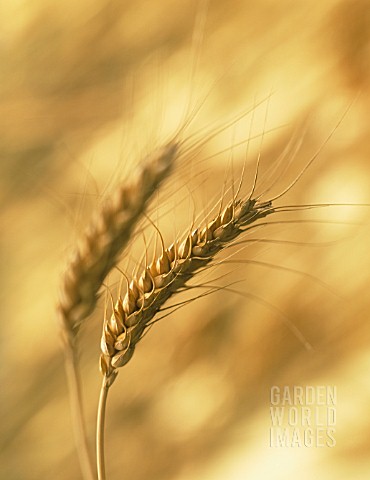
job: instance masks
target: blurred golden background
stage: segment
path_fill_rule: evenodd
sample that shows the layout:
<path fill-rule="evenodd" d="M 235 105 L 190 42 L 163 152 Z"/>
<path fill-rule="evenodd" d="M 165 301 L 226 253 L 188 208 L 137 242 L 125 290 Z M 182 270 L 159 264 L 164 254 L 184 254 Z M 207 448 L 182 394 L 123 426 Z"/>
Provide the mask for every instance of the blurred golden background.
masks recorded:
<path fill-rule="evenodd" d="M 168 0 L 54 2 L 50 0 L 1 2 L 0 162 L 1 240 L 1 399 L 2 403 L 0 477 L 8 480 L 81 479 L 73 441 L 67 388 L 54 310 L 60 276 L 68 250 L 106 189 L 117 183 L 151 147 L 179 124 L 190 98 L 198 103 L 210 92 L 194 123 L 194 129 L 228 119 L 273 91 L 272 98 L 254 115 L 253 132 L 286 126 L 264 136 L 262 144 L 262 169 L 272 164 L 294 133 L 305 134 L 297 159 L 273 191 L 280 192 L 323 143 L 348 106 L 353 105 L 313 165 L 281 204 L 319 202 L 370 203 L 369 135 L 370 79 L 370 4 L 368 0 L 284 1 L 210 1 L 201 43 L 194 56 L 192 38 L 200 2 Z M 326 282 L 334 293 L 310 277 L 251 265 L 227 265 L 225 271 L 246 280 L 237 289 L 257 295 L 283 311 L 315 348 L 308 353 L 277 315 L 261 304 L 222 291 L 192 303 L 156 325 L 139 345 L 133 359 L 121 372 L 109 396 L 107 427 L 107 478 L 175 480 L 294 478 L 366 479 L 370 470 L 369 290 L 369 209 L 365 207 L 334 207 L 278 219 L 304 218 L 340 221 L 354 224 L 302 224 L 263 231 L 260 238 L 278 238 L 292 241 L 331 242 L 329 246 L 258 245 L 234 258 L 251 258 L 295 268 Z M 336 446 L 332 448 L 270 448 L 270 390 L 273 385 L 336 385 L 338 390 Z M 200 209 L 211 195 L 221 191 L 231 153 L 211 157 L 247 135 L 250 118 L 211 141 L 198 168 L 175 177 L 168 188 L 187 196 L 193 191 L 194 202 Z M 100 330 L 104 300 L 81 331 L 81 359 L 89 434 L 93 445 L 95 417 L 100 381 L 98 363 Z M 178 205 L 177 229 L 186 228 L 192 216 L 192 199 Z M 261 140 L 250 144 L 246 175 L 251 180 Z M 173 214 L 158 223 L 167 241 L 171 241 Z M 235 172 L 240 172 L 245 146 L 234 151 Z M 167 210 L 180 198 L 168 195 Z"/>

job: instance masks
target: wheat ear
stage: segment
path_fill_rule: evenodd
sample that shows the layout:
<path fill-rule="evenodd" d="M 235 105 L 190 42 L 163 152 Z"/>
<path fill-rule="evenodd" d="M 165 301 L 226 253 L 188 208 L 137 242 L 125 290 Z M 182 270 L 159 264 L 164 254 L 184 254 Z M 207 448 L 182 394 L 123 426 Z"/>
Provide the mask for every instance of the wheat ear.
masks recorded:
<path fill-rule="evenodd" d="M 99 291 L 106 276 L 116 264 L 121 253 L 130 240 L 133 229 L 142 215 L 151 196 L 159 187 L 162 182 L 171 172 L 175 159 L 179 152 L 179 143 L 173 140 L 166 145 L 159 149 L 146 159 L 135 177 L 127 184 L 120 185 L 111 197 L 107 198 L 96 213 L 90 224 L 82 236 L 71 256 L 62 279 L 59 302 L 57 308 L 60 327 L 65 353 L 66 369 L 69 386 L 76 444 L 82 471 L 86 480 L 93 480 L 95 476 L 89 452 L 83 412 L 80 382 L 77 359 L 76 335 L 82 322 L 93 310 L 97 302 Z"/>
<path fill-rule="evenodd" d="M 118 373 L 118 368 L 124 366 L 131 358 L 138 343 L 155 315 L 169 298 L 181 289 L 186 288 L 186 283 L 201 269 L 207 266 L 219 252 L 225 248 L 237 237 L 247 230 L 249 225 L 274 212 L 271 201 L 261 202 L 250 198 L 244 201 L 234 199 L 205 227 L 191 231 L 181 243 L 175 242 L 168 248 L 162 247 L 161 255 L 154 259 L 150 265 L 146 266 L 140 277 L 132 280 L 129 284 L 124 298 L 119 298 L 113 308 L 113 313 L 109 319 L 105 319 L 101 341 L 100 369 L 103 375 L 103 380 L 98 411 L 97 428 L 97 463 L 99 480 L 105 480 L 104 437 L 104 421 L 107 396 L 109 388 L 113 383 Z"/>
<path fill-rule="evenodd" d="M 126 364 L 132 356 L 136 345 L 153 318 L 167 300 L 179 290 L 185 287 L 187 282 L 196 274 L 198 270 L 205 267 L 213 260 L 216 255 L 247 229 L 249 225 L 266 216 L 273 213 L 274 209 L 270 201 L 264 202 L 249 199 L 245 201 L 239 200 L 233 200 L 210 222 L 202 229 L 196 229 L 189 233 L 181 243 L 174 243 L 168 248 L 163 248 L 160 256 L 152 261 L 145 269 L 139 278 L 131 280 L 126 293 L 123 299 L 119 298 L 114 307 L 112 316 L 104 322 L 101 344 L 101 350 L 100 369 L 104 376 L 113 380 L 118 368 Z"/>
<path fill-rule="evenodd" d="M 142 214 L 153 192 L 157 190 L 163 180 L 169 175 L 178 151 L 178 143 L 174 141 L 161 148 L 147 159 L 134 179 L 128 184 L 120 185 L 111 197 L 107 198 L 95 215 L 72 254 L 66 268 L 61 287 L 58 309 L 63 330 L 69 334 L 75 336 L 81 323 L 93 310 L 96 304 L 99 290 L 106 276 L 116 264 L 119 256 L 131 238 L 131 234 Z"/>

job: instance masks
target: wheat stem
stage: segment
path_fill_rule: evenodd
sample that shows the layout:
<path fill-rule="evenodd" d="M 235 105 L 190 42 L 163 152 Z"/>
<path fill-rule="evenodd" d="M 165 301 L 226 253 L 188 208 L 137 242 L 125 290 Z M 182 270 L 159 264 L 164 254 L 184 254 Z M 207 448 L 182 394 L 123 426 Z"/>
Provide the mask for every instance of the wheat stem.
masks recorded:
<path fill-rule="evenodd" d="M 85 425 L 84 416 L 80 378 L 79 377 L 79 371 L 77 367 L 77 350 L 71 341 L 65 344 L 65 362 L 68 386 L 70 397 L 70 402 L 76 446 L 81 470 L 85 480 L 95 480 L 96 477 L 94 472 L 93 463 L 90 455 Z"/>
<path fill-rule="evenodd" d="M 97 462 L 97 466 L 98 480 L 106 480 L 105 467 L 105 445 L 104 441 L 105 423 L 105 417 L 107 398 L 109 388 L 111 384 L 107 378 L 103 377 L 99 400 L 97 416 L 96 446 L 97 455 L 96 456 Z"/>

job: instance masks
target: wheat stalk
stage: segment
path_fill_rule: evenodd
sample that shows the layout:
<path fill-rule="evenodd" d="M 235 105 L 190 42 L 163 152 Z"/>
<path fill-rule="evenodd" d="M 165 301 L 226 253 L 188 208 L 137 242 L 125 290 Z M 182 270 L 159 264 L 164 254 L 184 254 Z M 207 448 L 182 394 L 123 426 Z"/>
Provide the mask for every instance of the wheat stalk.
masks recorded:
<path fill-rule="evenodd" d="M 141 275 L 127 279 L 127 290 L 123 299 L 120 295 L 115 304 L 112 298 L 112 315 L 104 320 L 101 341 L 100 370 L 103 377 L 98 409 L 96 442 L 97 452 L 97 467 L 99 480 L 105 480 L 104 425 L 108 391 L 118 375 L 118 369 L 128 363 L 132 357 L 137 344 L 151 325 L 155 322 L 154 318 L 168 299 L 180 291 L 188 289 L 187 282 L 193 278 L 197 273 L 206 268 L 221 251 L 235 243 L 235 239 L 247 231 L 265 223 L 255 222 L 276 212 L 288 212 L 333 206 L 339 204 L 318 204 L 273 206 L 273 203 L 284 196 L 299 180 L 316 159 L 343 120 L 343 116 L 329 134 L 323 143 L 298 174 L 281 192 L 265 201 L 260 200 L 273 188 L 274 183 L 255 198 L 254 194 L 258 175 L 260 157 L 258 158 L 254 181 L 250 195 L 245 199 L 238 199 L 243 177 L 236 193 L 224 208 L 220 207 L 218 214 L 203 227 L 194 228 L 193 224 L 182 242 L 176 241 L 166 249 L 161 235 L 162 253 L 155 257 L 150 264 L 146 263 Z M 295 334 L 302 340 L 301 334 L 294 328 Z"/>
<path fill-rule="evenodd" d="M 162 243 L 162 253 L 146 266 L 139 278 L 133 278 L 128 284 L 127 291 L 123 299 L 119 297 L 113 308 L 113 312 L 109 319 L 105 319 L 102 333 L 101 344 L 100 368 L 103 378 L 98 411 L 97 428 L 97 464 L 99 480 L 105 480 L 104 437 L 104 426 L 105 412 L 108 390 L 113 383 L 118 373 L 118 369 L 126 364 L 131 359 L 137 344 L 159 310 L 170 297 L 186 287 L 186 283 L 211 262 L 218 253 L 228 246 L 235 239 L 248 229 L 251 224 L 264 217 L 273 213 L 274 209 L 271 201 L 261 202 L 250 197 L 246 200 L 242 200 L 234 198 L 205 227 L 192 229 L 182 242 L 174 242 L 166 249 Z"/>
<path fill-rule="evenodd" d="M 179 152 L 179 143 L 174 139 L 146 159 L 136 176 L 131 182 L 122 184 L 105 200 L 80 239 L 68 262 L 62 279 L 59 302 L 57 308 L 61 334 L 64 346 L 66 368 L 71 400 L 71 407 L 77 447 L 82 471 L 86 480 L 93 480 L 95 476 L 90 457 L 84 419 L 77 355 L 76 337 L 82 322 L 95 308 L 101 286 L 106 276 L 116 264 L 121 253 L 130 240 L 134 228 L 142 216 L 150 198 L 171 171 Z"/>

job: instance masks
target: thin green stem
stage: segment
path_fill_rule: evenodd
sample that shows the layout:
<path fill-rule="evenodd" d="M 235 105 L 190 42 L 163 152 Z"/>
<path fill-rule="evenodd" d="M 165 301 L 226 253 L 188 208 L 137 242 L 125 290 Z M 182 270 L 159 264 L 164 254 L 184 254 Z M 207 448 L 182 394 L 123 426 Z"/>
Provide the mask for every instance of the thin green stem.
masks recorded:
<path fill-rule="evenodd" d="M 75 441 L 81 470 L 84 480 L 96 480 L 93 464 L 90 454 L 89 449 L 84 418 L 83 405 L 82 399 L 81 384 L 78 366 L 76 348 L 75 344 L 71 341 L 67 341 L 65 344 L 65 362 L 70 398 L 71 410 Z"/>
<path fill-rule="evenodd" d="M 97 464 L 98 480 L 106 480 L 105 467 L 105 452 L 104 445 L 105 447 L 104 439 L 105 421 L 105 417 L 107 398 L 109 388 L 111 384 L 106 376 L 104 376 L 100 393 L 98 409 L 97 418 L 96 444 L 97 458 Z"/>

